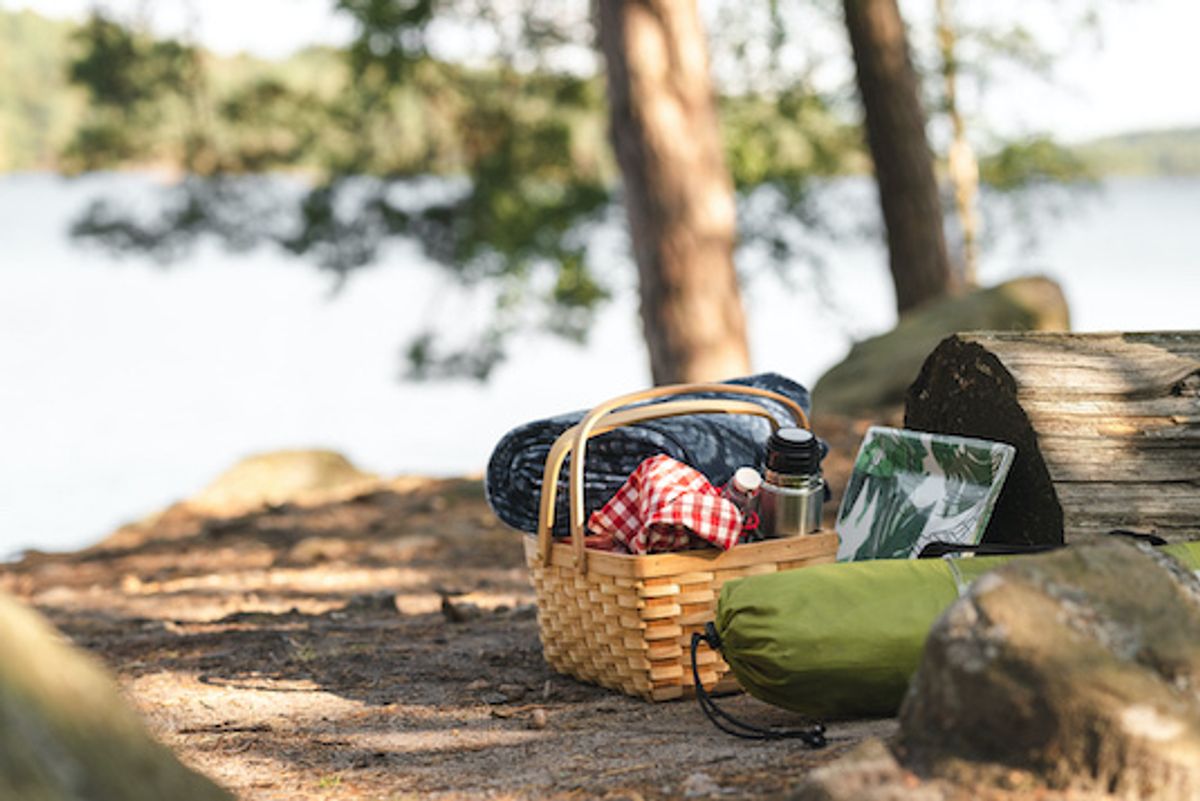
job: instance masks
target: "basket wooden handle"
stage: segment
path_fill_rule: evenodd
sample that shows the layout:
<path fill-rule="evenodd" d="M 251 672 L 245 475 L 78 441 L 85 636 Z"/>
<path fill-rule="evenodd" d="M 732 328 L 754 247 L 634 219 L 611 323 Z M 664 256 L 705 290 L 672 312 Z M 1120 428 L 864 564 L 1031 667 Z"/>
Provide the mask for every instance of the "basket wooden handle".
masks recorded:
<path fill-rule="evenodd" d="M 622 426 L 646 420 L 701 413 L 742 413 L 764 417 L 776 427 L 774 417 L 761 404 L 745 401 L 710 399 L 697 400 L 669 401 L 612 413 L 592 429 L 591 436 L 602 434 Z M 560 434 L 547 456 L 544 469 L 538 521 L 538 555 L 543 564 L 549 564 L 552 532 L 556 511 L 557 483 L 563 462 L 574 446 L 579 428 L 577 424 Z"/>
<path fill-rule="evenodd" d="M 585 509 L 583 484 L 586 444 L 589 437 L 626 425 L 647 420 L 696 413 L 729 413 L 759 416 L 769 420 L 773 428 L 778 427 L 774 417 L 762 405 L 752 402 L 719 398 L 692 400 L 680 400 L 646 405 L 619 411 L 624 406 L 658 398 L 700 392 L 715 392 L 767 398 L 782 404 L 789 412 L 797 425 L 808 428 L 808 419 L 802 408 L 789 397 L 764 389 L 733 384 L 698 383 L 663 386 L 621 396 L 605 402 L 592 409 L 577 425 L 564 432 L 553 445 L 545 463 L 539 512 L 538 554 L 544 564 L 549 562 L 551 551 L 551 532 L 554 522 L 557 479 L 567 453 L 574 451 L 568 482 L 571 538 L 576 556 L 576 567 L 580 572 L 586 570 L 586 550 L 584 546 Z"/>

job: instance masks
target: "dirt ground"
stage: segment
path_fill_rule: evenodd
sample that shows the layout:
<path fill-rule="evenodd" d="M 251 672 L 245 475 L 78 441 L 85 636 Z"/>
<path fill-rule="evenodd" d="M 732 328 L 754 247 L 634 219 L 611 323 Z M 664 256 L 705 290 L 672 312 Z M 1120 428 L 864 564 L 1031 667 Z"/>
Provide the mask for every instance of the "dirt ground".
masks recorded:
<path fill-rule="evenodd" d="M 40 609 L 73 640 L 106 662 L 153 731 L 188 763 L 234 791 L 241 799 L 572 798 L 637 799 L 730 797 L 754 799 L 784 797 L 813 766 L 828 762 L 868 736 L 890 734 L 893 721 L 831 723 L 829 748 L 814 752 L 797 742 L 760 743 L 737 740 L 716 730 L 690 700 L 653 705 L 557 676 L 542 660 L 532 596 L 522 561 L 521 536 L 498 523 L 485 505 L 480 481 L 403 478 L 379 482 L 348 497 L 281 504 L 230 517 L 208 517 L 181 503 L 150 520 L 123 528 L 97 546 L 71 554 L 26 554 L 19 562 L 0 566 L 0 587 Z M 825 469 L 834 489 L 842 486 L 866 424 L 818 420 L 813 427 L 834 444 Z M 787 723 L 792 716 L 741 695 L 723 700 L 730 711 L 761 723 Z"/>

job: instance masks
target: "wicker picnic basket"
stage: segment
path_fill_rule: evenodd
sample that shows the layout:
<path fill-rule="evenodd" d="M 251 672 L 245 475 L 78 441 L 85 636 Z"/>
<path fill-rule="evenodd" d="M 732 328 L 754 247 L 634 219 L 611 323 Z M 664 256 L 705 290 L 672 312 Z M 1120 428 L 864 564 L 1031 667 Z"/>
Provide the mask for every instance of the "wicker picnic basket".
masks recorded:
<path fill-rule="evenodd" d="M 584 466 L 587 438 L 639 421 L 696 413 L 732 413 L 765 417 L 774 429 L 779 425 L 765 407 L 755 402 L 720 398 L 643 402 L 685 393 L 710 392 L 766 397 L 785 405 L 797 424 L 808 428 L 807 418 L 800 406 L 787 397 L 763 389 L 729 384 L 688 384 L 660 387 L 619 397 L 598 406 L 556 440 L 547 457 L 542 481 L 537 538 L 525 540 L 526 559 L 537 599 L 539 630 L 546 660 L 559 672 L 652 701 L 680 698 L 694 693 L 689 650 L 691 635 L 713 619 L 720 588 L 726 580 L 834 561 L 837 547 L 837 534 L 827 533 L 741 544 L 728 551 L 709 549 L 649 555 L 629 555 L 585 549 Z M 573 452 L 568 481 L 571 540 L 555 543 L 552 538 L 558 475 L 568 454 Z M 734 690 L 738 684 L 719 655 L 704 646 L 698 654 L 701 680 L 709 691 Z"/>

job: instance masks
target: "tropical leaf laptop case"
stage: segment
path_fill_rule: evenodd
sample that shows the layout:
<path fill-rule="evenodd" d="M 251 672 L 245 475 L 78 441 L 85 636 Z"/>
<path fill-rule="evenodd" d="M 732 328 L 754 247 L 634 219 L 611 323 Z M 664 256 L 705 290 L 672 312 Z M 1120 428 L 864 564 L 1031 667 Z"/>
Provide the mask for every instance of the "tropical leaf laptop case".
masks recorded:
<path fill-rule="evenodd" d="M 840 539 L 838 561 L 915 557 L 930 541 L 978 544 L 1016 452 L 1012 445 L 984 440 L 875 426 L 870 428 L 861 446 L 838 513 L 837 529 Z"/>

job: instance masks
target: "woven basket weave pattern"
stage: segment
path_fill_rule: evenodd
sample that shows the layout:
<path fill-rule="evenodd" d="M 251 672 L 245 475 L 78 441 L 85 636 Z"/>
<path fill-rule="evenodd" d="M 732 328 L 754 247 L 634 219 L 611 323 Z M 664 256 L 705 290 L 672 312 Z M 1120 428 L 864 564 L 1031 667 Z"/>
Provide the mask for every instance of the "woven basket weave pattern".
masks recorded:
<path fill-rule="evenodd" d="M 783 561 L 770 560 L 740 566 L 645 577 L 599 573 L 608 554 L 592 554 L 588 574 L 580 574 L 572 564 L 543 564 L 532 541 L 527 546 L 527 560 L 538 603 L 538 622 L 545 658 L 557 672 L 655 702 L 689 696 L 695 691 L 690 665 L 690 638 L 713 619 L 721 586 L 730 579 L 833 561 L 837 538 L 831 534 L 808 538 L 813 556 Z M 697 656 L 701 680 L 709 691 L 733 690 L 738 686 L 720 656 L 703 644 Z M 784 540 L 737 547 L 762 550 L 764 559 Z M 627 560 L 647 557 L 614 557 Z"/>
<path fill-rule="evenodd" d="M 695 413 L 749 414 L 767 418 L 775 428 L 778 424 L 760 404 L 730 399 L 677 400 L 626 407 L 654 399 L 696 392 L 715 392 L 772 398 L 789 409 L 796 424 L 808 427 L 806 415 L 795 401 L 767 390 L 744 386 L 692 384 L 656 388 L 607 401 L 593 409 L 582 421 L 559 437 L 548 454 L 543 476 L 537 540 L 526 540 L 526 558 L 537 600 L 540 635 L 546 659 L 558 672 L 650 700 L 668 700 L 695 692 L 690 665 L 690 637 L 713 619 L 721 586 L 730 579 L 834 561 L 838 536 L 828 533 L 739 545 L 727 552 L 711 549 L 639 556 L 585 550 L 584 477 L 586 443 L 590 436 L 648 419 Z M 569 543 L 552 541 L 558 475 L 569 452 L 573 452 L 568 482 L 571 538 Z M 697 656 L 701 680 L 709 690 L 735 689 L 737 685 L 720 656 L 703 645 Z"/>

